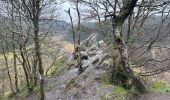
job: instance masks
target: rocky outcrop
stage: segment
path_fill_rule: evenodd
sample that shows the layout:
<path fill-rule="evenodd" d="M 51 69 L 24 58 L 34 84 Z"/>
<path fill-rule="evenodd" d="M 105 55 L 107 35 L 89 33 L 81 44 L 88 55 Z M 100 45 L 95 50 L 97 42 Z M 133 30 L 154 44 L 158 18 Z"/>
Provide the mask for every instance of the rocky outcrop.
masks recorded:
<path fill-rule="evenodd" d="M 113 93 L 113 88 L 115 87 L 104 85 L 105 81 L 103 80 L 107 80 L 107 76 L 106 78 L 107 73 L 107 69 L 110 65 L 110 57 L 105 47 L 103 42 L 97 42 L 96 39 L 97 34 L 93 33 L 95 34 L 90 35 L 89 38 L 88 38 L 81 43 L 81 55 L 87 56 L 87 59 L 83 59 L 82 62 L 82 66 L 84 70 L 84 71 L 82 74 L 78 75 L 78 68 L 76 68 L 76 64 L 73 65 L 70 69 L 60 76 L 58 78 L 50 79 L 48 79 L 53 81 L 46 81 L 48 82 L 46 87 L 51 87 L 47 93 L 46 94 L 46 100 L 102 100 L 102 99 L 106 94 L 110 94 Z M 72 58 L 71 63 L 73 60 Z"/>

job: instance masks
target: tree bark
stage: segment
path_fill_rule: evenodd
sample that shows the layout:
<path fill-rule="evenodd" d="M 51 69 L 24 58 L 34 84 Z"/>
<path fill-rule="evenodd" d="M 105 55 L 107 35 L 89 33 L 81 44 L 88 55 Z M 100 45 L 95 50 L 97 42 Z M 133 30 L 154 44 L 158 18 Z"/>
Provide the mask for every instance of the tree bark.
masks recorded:
<path fill-rule="evenodd" d="M 42 64 L 41 51 L 41 49 L 39 37 L 39 19 L 40 15 L 39 17 L 40 11 L 40 0 L 34 0 L 33 3 L 33 10 L 32 8 L 33 12 L 33 18 L 34 32 L 34 36 L 35 50 L 35 55 L 38 62 L 38 65 L 40 77 L 40 90 L 41 98 L 39 99 L 43 100 L 45 99 L 44 90 L 44 85 L 43 87 L 44 81 L 44 72 Z"/>
<path fill-rule="evenodd" d="M 26 62 L 23 51 L 21 44 L 20 46 L 20 51 L 21 57 L 23 61 L 22 60 L 22 65 L 25 75 L 27 86 L 29 93 L 33 91 L 30 89 L 30 84 L 28 71 L 26 67 L 27 67 L 26 64 Z"/>
<path fill-rule="evenodd" d="M 18 76 L 17 72 L 18 74 L 17 70 L 16 59 L 16 55 L 15 48 L 16 50 L 15 43 L 15 34 L 13 31 L 12 35 L 13 39 L 13 45 L 12 43 L 13 49 L 12 53 L 13 51 L 13 59 L 14 71 L 15 75 L 14 73 L 15 77 L 15 85 L 16 93 L 19 93 L 18 82 Z M 14 29 L 14 14 L 13 16 L 14 10 L 13 12 L 14 8 L 13 5 L 14 7 L 13 0 L 11 0 L 12 12 L 11 10 L 12 24 L 12 29 Z"/>
<path fill-rule="evenodd" d="M 37 60 L 34 54 L 33 59 L 32 72 L 34 80 L 34 83 L 33 83 L 35 87 L 37 84 Z"/>
<path fill-rule="evenodd" d="M 74 46 L 74 50 L 76 46 L 75 47 L 76 43 L 75 30 L 74 29 L 73 18 L 72 17 L 70 7 L 68 11 L 66 11 L 68 14 L 70 18 L 72 31 L 73 38 Z"/>
<path fill-rule="evenodd" d="M 15 43 L 13 38 L 13 62 L 14 66 L 15 78 L 15 85 L 16 93 L 19 93 L 18 82 L 18 74 L 16 62 L 16 58 L 15 47 Z"/>
<path fill-rule="evenodd" d="M 126 0 L 123 2 L 123 6 L 120 10 L 120 11 L 119 15 L 111 15 L 113 22 L 113 32 L 115 43 L 115 48 L 118 52 L 119 53 L 119 57 L 117 57 L 116 63 L 114 68 L 113 70 L 113 74 L 112 76 L 115 84 L 119 84 L 125 87 L 125 88 L 129 88 L 129 86 L 132 85 L 128 82 L 132 82 L 132 84 L 136 89 L 138 91 L 142 93 L 146 92 L 146 90 L 147 90 L 145 86 L 142 82 L 137 76 L 135 76 L 130 66 L 128 58 L 128 49 L 126 44 L 124 40 L 123 39 L 122 29 L 121 29 L 126 19 L 132 12 L 138 0 Z"/>
<path fill-rule="evenodd" d="M 78 21 L 77 26 L 78 24 L 77 29 L 77 48 L 74 48 L 78 50 L 76 50 L 77 52 L 77 58 L 76 56 L 77 59 L 79 70 L 80 75 L 83 71 L 81 59 L 80 46 L 80 22 L 81 18 L 79 8 L 79 0 L 77 0 L 76 3 L 76 8 L 78 19 Z"/>

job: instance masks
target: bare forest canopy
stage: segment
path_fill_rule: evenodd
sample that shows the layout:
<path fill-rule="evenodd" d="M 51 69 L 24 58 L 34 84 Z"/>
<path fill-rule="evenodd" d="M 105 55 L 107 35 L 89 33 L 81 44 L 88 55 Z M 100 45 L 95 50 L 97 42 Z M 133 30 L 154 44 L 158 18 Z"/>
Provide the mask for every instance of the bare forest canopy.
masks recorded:
<path fill-rule="evenodd" d="M 20 99 L 29 100 L 82 100 L 86 99 L 91 100 L 126 100 L 136 100 L 136 98 L 149 100 L 152 99 L 169 98 L 170 92 L 170 80 L 167 78 L 170 77 L 170 9 L 170 0 L 0 0 L 0 99 L 8 100 L 8 98 L 20 100 Z M 155 96 L 155 93 L 159 94 L 162 93 L 168 93 L 163 96 Z M 137 93 L 139 97 L 134 96 Z"/>

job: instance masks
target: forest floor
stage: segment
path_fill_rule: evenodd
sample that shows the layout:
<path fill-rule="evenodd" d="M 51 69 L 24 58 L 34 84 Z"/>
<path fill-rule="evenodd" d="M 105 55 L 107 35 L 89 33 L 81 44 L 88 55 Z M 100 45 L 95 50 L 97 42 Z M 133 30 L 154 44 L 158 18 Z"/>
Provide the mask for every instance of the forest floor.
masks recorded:
<path fill-rule="evenodd" d="M 141 94 L 136 96 L 132 95 L 133 96 L 129 96 L 125 99 L 124 98 L 120 99 L 116 99 L 112 98 L 110 99 L 106 99 L 107 100 L 170 100 L 170 91 L 163 89 L 164 90 L 159 90 L 161 91 L 157 90 L 151 91 L 145 94 Z M 57 99 L 55 98 L 57 94 L 58 90 L 52 89 L 54 90 L 50 91 L 46 89 L 46 95 L 49 95 L 47 96 L 52 98 L 46 100 L 63 100 L 61 99 Z M 30 95 L 23 99 L 24 98 L 16 98 L 16 100 L 39 100 L 39 97 L 35 94 L 34 93 Z M 53 78 L 55 77 L 48 79 L 48 83 L 47 81 L 46 85 L 51 85 L 52 83 L 56 83 L 57 79 L 58 78 Z M 166 72 L 163 74 L 163 73 L 157 76 L 163 77 L 164 75 L 167 77 L 162 78 L 162 81 L 165 80 L 170 82 L 170 79 L 166 80 L 168 78 L 167 74 L 170 75 L 170 73 Z M 93 99 L 87 99 L 90 100 L 95 100 Z M 53 84 L 54 86 L 55 88 L 55 84 Z M 105 99 L 101 99 L 101 100 L 105 100 Z M 51 88 L 53 88 L 52 86 Z"/>
<path fill-rule="evenodd" d="M 144 94 L 136 95 L 129 95 L 125 97 L 127 98 L 120 98 L 118 99 L 113 97 L 108 99 L 99 99 L 102 100 L 170 100 L 170 86 L 169 88 L 170 81 L 169 76 L 170 78 L 170 72 L 165 72 L 160 74 L 159 74 L 156 76 L 148 78 L 147 81 L 152 79 L 152 82 L 149 84 L 153 84 L 152 85 L 156 83 L 156 89 L 154 89 Z M 55 77 L 50 77 L 52 78 L 48 78 L 45 83 L 45 87 L 49 87 L 49 85 L 51 89 L 47 88 L 45 88 L 46 90 L 45 89 L 46 93 L 46 96 L 48 96 L 48 99 L 45 100 L 62 100 L 64 99 L 55 98 L 59 96 L 56 95 L 60 95 L 61 92 L 59 92 L 64 90 L 62 89 L 65 89 L 60 87 L 60 91 L 59 88 L 55 88 L 59 85 L 55 83 L 60 80 L 61 79 L 59 79 Z M 14 100 L 39 100 L 39 97 L 35 94 L 34 93 L 28 96 L 23 99 L 24 98 L 17 98 Z M 99 100 L 97 99 L 87 99 L 90 100 Z M 75 99 L 78 100 L 86 100 L 84 99 Z M 121 91 L 120 93 L 122 93 Z M 60 82 L 59 83 L 60 85 Z M 165 85 L 167 86 L 164 86 Z"/>
<path fill-rule="evenodd" d="M 103 99 L 103 98 L 98 99 L 94 98 L 82 99 L 71 99 L 72 100 L 170 100 L 170 77 L 170 72 L 165 72 L 160 74 L 159 74 L 155 76 L 149 77 L 146 80 L 146 81 L 149 85 L 150 89 L 149 92 L 148 92 L 144 94 L 133 95 L 126 92 L 130 92 L 128 91 L 124 92 L 124 90 L 114 90 L 113 89 L 112 86 L 106 89 L 107 88 L 103 88 L 102 92 L 106 92 L 110 93 L 107 91 L 113 90 L 114 91 L 114 92 L 118 92 L 118 95 L 114 94 L 111 97 Z M 46 78 L 45 86 L 43 86 L 47 88 L 45 88 L 46 94 L 46 100 L 66 100 L 64 99 L 57 98 L 61 96 L 62 91 L 65 91 L 64 84 L 62 87 L 63 81 L 64 83 L 67 79 L 66 80 L 62 80 L 62 77 L 58 78 L 56 77 Z M 30 95 L 26 97 L 27 98 L 21 99 L 17 98 L 16 100 L 39 100 L 39 98 L 37 95 L 33 94 Z M 81 91 L 86 91 L 86 88 L 92 88 L 88 90 L 92 91 L 94 87 L 94 85 L 92 81 L 89 83 L 93 86 L 86 87 L 86 86 L 82 88 L 83 87 L 79 87 L 83 90 Z M 100 86 L 101 81 L 100 81 L 97 79 L 96 78 L 94 84 Z M 90 80 L 89 76 L 90 76 L 91 78 L 90 73 L 87 77 L 88 80 Z M 116 96 L 120 96 L 121 98 L 117 98 Z M 69 76 L 68 81 L 71 81 Z M 125 94 L 127 93 L 129 95 L 124 95 L 125 92 Z M 76 92 L 74 90 L 74 88 L 72 92 Z M 99 71 L 100 70 L 96 70 L 95 72 Z M 122 98 L 122 93 L 124 97 Z M 101 92 L 100 92 L 101 94 L 103 93 Z M 67 99 L 67 100 L 71 100 L 69 99 Z M 75 77 L 77 76 L 72 76 Z M 80 81 L 82 81 L 81 79 Z"/>

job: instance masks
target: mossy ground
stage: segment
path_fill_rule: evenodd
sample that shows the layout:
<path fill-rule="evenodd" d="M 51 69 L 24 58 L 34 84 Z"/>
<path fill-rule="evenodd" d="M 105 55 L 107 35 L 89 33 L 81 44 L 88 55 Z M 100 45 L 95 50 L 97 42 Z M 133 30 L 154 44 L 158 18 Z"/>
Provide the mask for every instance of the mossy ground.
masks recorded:
<path fill-rule="evenodd" d="M 165 93 L 170 92 L 170 84 L 166 83 L 168 82 L 162 81 L 158 81 L 154 83 L 151 88 L 151 91 L 162 93 Z"/>
<path fill-rule="evenodd" d="M 102 96 L 102 100 L 126 100 L 128 95 L 132 95 L 136 94 L 135 90 L 133 88 L 127 89 L 125 89 L 121 86 L 115 86 L 110 80 L 110 78 L 108 74 L 107 73 L 103 75 L 102 80 L 103 86 L 106 87 L 112 88 L 112 92 L 108 93 L 106 93 L 106 94 Z"/>
<path fill-rule="evenodd" d="M 52 70 L 47 73 L 48 78 L 49 77 L 54 76 L 58 76 L 62 75 L 63 72 L 67 70 L 68 71 L 72 66 L 76 65 L 77 62 L 74 60 L 72 62 L 68 62 L 63 58 L 65 57 L 59 57 L 56 61 L 53 67 L 52 66 Z"/>
<path fill-rule="evenodd" d="M 33 92 L 31 93 L 29 93 L 27 88 L 26 85 L 24 85 L 20 87 L 20 89 L 19 93 L 17 93 L 13 92 L 15 93 L 7 92 L 3 95 L 0 95 L 0 100 L 18 100 L 19 97 L 19 100 L 24 100 L 21 98 L 24 98 L 33 94 L 38 95 L 36 96 L 40 96 L 40 87 L 38 86 L 34 86 L 33 88 Z"/>
<path fill-rule="evenodd" d="M 127 90 L 122 87 L 116 86 L 114 90 L 116 95 L 116 99 L 119 100 L 126 100 L 126 96 L 128 95 L 128 91 L 130 90 Z"/>
<path fill-rule="evenodd" d="M 61 58 L 58 58 L 55 63 L 54 66 L 53 70 L 51 70 L 48 74 L 48 76 L 52 76 L 56 75 L 57 76 L 61 74 L 60 71 L 61 67 L 65 66 L 64 65 L 64 60 L 61 56 Z"/>

